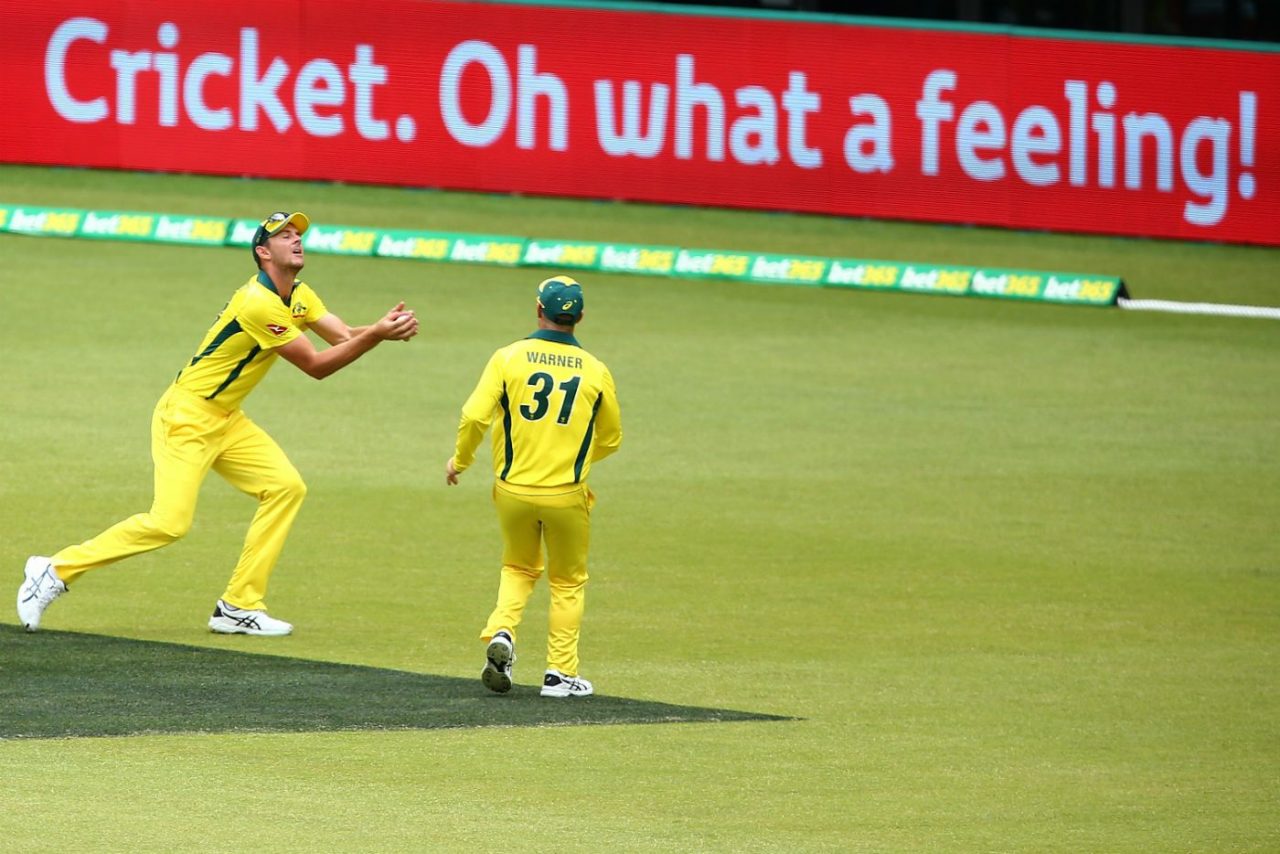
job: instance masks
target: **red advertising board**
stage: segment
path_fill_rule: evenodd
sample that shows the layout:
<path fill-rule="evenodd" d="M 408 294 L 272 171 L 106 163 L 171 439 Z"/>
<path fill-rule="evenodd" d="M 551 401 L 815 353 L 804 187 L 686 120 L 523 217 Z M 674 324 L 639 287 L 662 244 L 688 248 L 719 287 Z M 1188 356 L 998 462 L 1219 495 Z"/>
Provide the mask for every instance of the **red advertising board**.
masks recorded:
<path fill-rule="evenodd" d="M 347 181 L 638 200 L 1280 245 L 1280 52 L 1049 37 L 1016 32 L 905 28 L 776 15 L 681 14 L 648 7 L 590 8 L 405 0 L 327 0 L 182 4 L 120 0 L 0 1 L 5 109 L 0 125 L 0 161 Z"/>

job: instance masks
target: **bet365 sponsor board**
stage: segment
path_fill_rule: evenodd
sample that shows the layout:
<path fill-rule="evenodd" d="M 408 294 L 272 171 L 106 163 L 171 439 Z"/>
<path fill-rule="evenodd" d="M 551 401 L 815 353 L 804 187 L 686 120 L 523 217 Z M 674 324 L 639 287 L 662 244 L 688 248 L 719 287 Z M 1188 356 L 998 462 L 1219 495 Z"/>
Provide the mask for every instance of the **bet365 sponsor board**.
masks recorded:
<path fill-rule="evenodd" d="M 821 287 L 836 287 L 963 296 L 978 296 L 1100 306 L 1114 305 L 1127 292 L 1119 277 L 1072 273 L 916 263 L 903 261 L 802 256 L 725 250 L 409 230 L 313 223 L 304 237 L 304 247 L 311 252 L 427 261 L 555 268 L 570 271 L 591 271 Z M 12 234 L 218 246 L 249 247 L 258 223 L 252 220 L 142 212 L 99 211 L 0 204 L 0 231 Z"/>

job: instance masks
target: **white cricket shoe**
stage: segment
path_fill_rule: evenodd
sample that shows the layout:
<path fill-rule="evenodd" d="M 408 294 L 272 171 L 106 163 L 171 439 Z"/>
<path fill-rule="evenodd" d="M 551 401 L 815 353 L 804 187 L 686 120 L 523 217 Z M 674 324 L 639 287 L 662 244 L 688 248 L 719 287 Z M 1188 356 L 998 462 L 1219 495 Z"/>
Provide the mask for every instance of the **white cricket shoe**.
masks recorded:
<path fill-rule="evenodd" d="M 481 680 L 485 687 L 496 693 L 507 693 L 512 685 L 512 669 L 515 658 L 513 641 L 507 631 L 498 631 L 492 638 L 486 650 L 486 664 L 481 675 Z"/>
<path fill-rule="evenodd" d="M 33 556 L 27 560 L 24 570 L 24 580 L 19 589 L 17 596 L 17 611 L 20 621 L 29 633 L 38 630 L 42 615 L 50 603 L 67 590 L 66 585 L 57 575 L 49 557 Z"/>
<path fill-rule="evenodd" d="M 219 598 L 208 624 L 210 630 L 216 633 L 231 634 L 243 634 L 265 636 L 288 636 L 293 630 L 292 624 L 270 617 L 265 610 L 241 609 L 230 605 Z"/>
<path fill-rule="evenodd" d="M 544 681 L 541 691 L 541 696 L 561 698 L 568 697 L 583 697 L 592 695 L 594 691 L 592 683 L 584 679 L 574 676 L 566 676 L 555 669 L 548 669 L 545 674 Z"/>

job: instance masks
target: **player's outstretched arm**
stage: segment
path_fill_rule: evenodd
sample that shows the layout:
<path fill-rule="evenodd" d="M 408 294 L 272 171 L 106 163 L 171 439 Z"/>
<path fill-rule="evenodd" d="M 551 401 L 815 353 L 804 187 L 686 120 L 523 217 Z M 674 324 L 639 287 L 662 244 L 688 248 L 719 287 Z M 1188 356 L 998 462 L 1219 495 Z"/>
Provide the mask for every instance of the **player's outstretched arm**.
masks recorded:
<path fill-rule="evenodd" d="M 309 325 L 309 329 L 314 332 L 331 347 L 349 340 L 359 334 L 368 327 L 351 327 L 335 314 L 328 313 Z"/>
<path fill-rule="evenodd" d="M 334 346 L 359 335 L 369 328 L 369 326 L 350 326 L 340 317 L 332 312 L 328 312 L 315 322 L 309 324 L 309 328 L 330 345 Z"/>
<path fill-rule="evenodd" d="M 355 334 L 343 340 L 339 334 L 336 324 L 329 324 L 328 329 L 338 340 L 337 344 L 319 352 L 308 338 L 301 335 L 279 348 L 280 355 L 314 379 L 323 379 L 351 363 L 386 339 L 407 341 L 418 333 L 418 321 L 413 312 L 405 309 L 402 301 L 375 323 L 369 326 L 354 330 Z"/>

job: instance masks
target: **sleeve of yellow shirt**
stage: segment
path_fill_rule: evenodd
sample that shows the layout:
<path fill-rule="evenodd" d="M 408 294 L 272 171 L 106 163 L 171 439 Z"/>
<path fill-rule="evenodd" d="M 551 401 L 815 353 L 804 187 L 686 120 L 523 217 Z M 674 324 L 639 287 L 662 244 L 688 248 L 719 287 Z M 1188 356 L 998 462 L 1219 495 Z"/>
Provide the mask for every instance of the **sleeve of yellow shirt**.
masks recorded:
<path fill-rule="evenodd" d="M 505 386 L 502 374 L 503 349 L 495 352 L 487 364 L 478 383 L 463 406 L 454 455 L 454 467 L 460 474 L 474 462 L 476 451 L 496 415 Z"/>
<path fill-rule="evenodd" d="M 603 385 L 599 409 L 596 416 L 594 446 L 592 457 L 593 462 L 604 458 L 614 453 L 620 446 L 622 439 L 620 412 L 614 381 L 607 367 L 603 367 Z"/>

